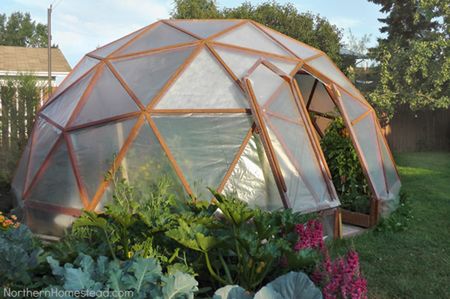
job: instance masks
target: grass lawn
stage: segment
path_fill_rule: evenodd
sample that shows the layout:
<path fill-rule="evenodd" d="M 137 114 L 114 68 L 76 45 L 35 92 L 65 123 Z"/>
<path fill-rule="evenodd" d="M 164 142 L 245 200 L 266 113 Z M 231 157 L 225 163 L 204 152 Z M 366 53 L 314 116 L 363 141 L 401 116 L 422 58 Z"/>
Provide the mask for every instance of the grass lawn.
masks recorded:
<path fill-rule="evenodd" d="M 369 298 L 422 298 L 450 298 L 450 153 L 408 153 L 396 155 L 396 159 L 401 177 L 404 190 L 409 194 L 412 208 L 413 219 L 408 230 L 401 232 L 370 232 L 352 239 L 343 240 L 336 243 L 335 252 L 341 253 L 353 245 L 360 254 L 362 270 L 368 281 L 369 293 Z"/>

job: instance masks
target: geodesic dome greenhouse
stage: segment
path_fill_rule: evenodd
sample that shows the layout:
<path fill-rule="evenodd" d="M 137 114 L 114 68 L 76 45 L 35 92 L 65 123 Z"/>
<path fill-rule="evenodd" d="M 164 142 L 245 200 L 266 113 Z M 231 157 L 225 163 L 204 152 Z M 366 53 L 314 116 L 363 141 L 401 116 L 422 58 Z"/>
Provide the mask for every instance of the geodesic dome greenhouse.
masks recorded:
<path fill-rule="evenodd" d="M 319 141 L 331 121 L 338 114 L 343 117 L 371 189 L 383 212 L 388 211 L 398 194 L 400 183 L 392 157 L 373 110 L 360 93 L 324 53 L 255 22 L 246 20 L 163 20 L 152 24 L 87 54 L 62 83 L 53 96 L 38 112 L 32 134 L 22 156 L 12 185 L 20 207 L 24 208 L 28 224 L 35 232 L 57 235 L 84 209 L 99 210 L 112 196 L 111 180 L 105 178 L 105 173 L 121 168 L 121 175 L 137 188 L 145 189 L 163 179 L 169 181 L 172 189 L 180 198 L 192 196 L 205 200 L 212 199 L 207 187 L 234 194 L 251 205 L 271 210 L 285 207 L 304 213 L 318 211 L 333 216 L 339 201 Z M 329 225 L 336 223 L 332 217 Z"/>

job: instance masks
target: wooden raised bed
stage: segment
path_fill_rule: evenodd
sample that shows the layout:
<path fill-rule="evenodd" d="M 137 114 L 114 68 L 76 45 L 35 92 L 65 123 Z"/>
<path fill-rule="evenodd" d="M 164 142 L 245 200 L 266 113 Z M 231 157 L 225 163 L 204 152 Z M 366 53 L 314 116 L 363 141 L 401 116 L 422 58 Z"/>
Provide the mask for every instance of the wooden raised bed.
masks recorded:
<path fill-rule="evenodd" d="M 372 198 L 370 214 L 355 212 L 344 209 L 341 208 L 342 222 L 346 224 L 349 224 L 366 228 L 374 227 L 378 222 L 378 215 L 379 217 L 378 208 L 378 200 Z"/>

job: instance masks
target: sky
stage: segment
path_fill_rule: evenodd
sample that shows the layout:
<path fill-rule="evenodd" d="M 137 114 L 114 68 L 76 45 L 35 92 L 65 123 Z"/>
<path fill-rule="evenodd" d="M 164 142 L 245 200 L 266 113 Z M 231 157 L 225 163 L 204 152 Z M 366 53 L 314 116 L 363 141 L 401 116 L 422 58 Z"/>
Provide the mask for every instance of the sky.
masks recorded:
<path fill-rule="evenodd" d="M 88 52 L 104 44 L 108 43 L 157 20 L 169 18 L 170 13 L 173 8 L 173 0 L 0 0 L 0 13 L 9 14 L 16 11 L 29 12 L 34 20 L 43 23 L 47 23 L 47 9 L 50 4 L 54 5 L 52 21 L 52 43 L 58 45 L 72 67 Z M 376 38 L 380 36 L 379 29 L 381 25 L 377 19 L 383 16 L 379 11 L 378 6 L 365 0 L 294 0 L 288 1 L 278 0 L 279 4 L 289 2 L 295 5 L 300 12 L 308 12 L 321 15 L 344 31 L 344 41 L 350 29 L 355 37 L 361 37 L 366 34 L 371 35 L 371 45 L 376 44 Z M 216 0 L 220 8 L 237 6 L 243 2 L 242 0 Z M 265 1 L 250 1 L 254 5 Z"/>

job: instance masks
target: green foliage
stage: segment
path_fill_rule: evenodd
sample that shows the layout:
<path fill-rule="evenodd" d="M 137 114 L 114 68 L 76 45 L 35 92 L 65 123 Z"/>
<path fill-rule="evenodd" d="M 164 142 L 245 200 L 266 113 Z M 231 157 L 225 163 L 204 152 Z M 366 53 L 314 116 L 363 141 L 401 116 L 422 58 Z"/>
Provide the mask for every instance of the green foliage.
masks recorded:
<path fill-rule="evenodd" d="M 0 14 L 0 45 L 27 47 L 47 47 L 48 40 L 47 35 L 47 26 L 32 20 L 29 13 L 14 12 L 8 17 L 4 14 Z"/>
<path fill-rule="evenodd" d="M 4 230 L 0 230 L 0 268 L 2 272 L 0 276 L 0 284 L 2 287 L 11 286 L 26 286 L 31 287 L 35 282 L 34 272 L 40 265 L 43 260 L 42 250 L 39 243 L 34 237 L 31 231 L 25 225 L 21 225 L 17 228 L 12 228 Z"/>
<path fill-rule="evenodd" d="M 212 299 L 228 299 L 237 298 L 252 299 L 250 298 L 259 299 L 292 299 L 296 298 L 309 299 L 321 299 L 322 295 L 320 289 L 316 287 L 306 274 L 301 272 L 290 272 L 279 277 L 262 288 L 253 296 L 242 288 L 236 285 L 229 285 L 221 288 L 216 291 Z"/>
<path fill-rule="evenodd" d="M 39 88 L 36 87 L 36 77 L 30 74 L 24 74 L 15 78 L 10 77 L 6 78 L 3 86 L 2 86 L 0 95 L 2 107 L 2 114 L 0 118 L 0 130 L 2 133 L 0 156 L 0 183 L 4 183 L 9 184 L 21 153 L 29 135 L 30 135 L 36 109 L 39 99 Z"/>
<path fill-rule="evenodd" d="M 127 261 L 110 260 L 104 256 L 100 256 L 95 260 L 88 255 L 80 254 L 73 264 L 68 263 L 63 266 L 56 260 L 51 257 L 46 258 L 52 269 L 52 273 L 57 279 L 57 283 L 49 286 L 48 289 L 54 288 L 62 290 L 81 291 L 132 291 L 131 295 L 126 298 L 159 298 L 163 299 L 176 298 L 193 298 L 198 284 L 194 277 L 188 274 L 177 271 L 173 273 L 163 274 L 162 269 L 157 260 L 149 258 L 135 257 Z"/>
<path fill-rule="evenodd" d="M 400 193 L 399 206 L 392 214 L 385 218 L 382 218 L 375 229 L 378 232 L 389 232 L 387 231 L 394 232 L 403 231 L 407 230 L 411 222 L 414 218 L 412 213 L 412 209 L 408 193 L 401 191 Z"/>
<path fill-rule="evenodd" d="M 242 3 L 241 5 L 233 8 L 218 9 L 216 2 L 209 0 L 176 0 L 174 9 L 171 16 L 178 19 L 187 19 L 192 18 L 196 19 L 217 18 L 251 19 L 292 37 L 302 42 L 306 43 L 323 51 L 329 55 L 336 63 L 340 64 L 341 60 L 340 52 L 340 44 L 342 35 L 339 29 L 323 17 L 309 13 L 300 13 L 294 5 L 289 3 L 285 4 L 280 4 L 274 1 L 269 1 L 256 5 L 252 4 L 250 1 Z"/>
<path fill-rule="evenodd" d="M 387 17 L 381 21 L 387 24 L 381 28 L 382 32 L 388 33 L 388 37 L 379 41 L 379 47 L 372 50 L 371 56 L 379 62 L 378 70 L 380 84 L 367 96 L 377 109 L 380 115 L 389 119 L 393 116 L 396 107 L 403 104 L 409 106 L 412 110 L 425 109 L 447 109 L 450 105 L 449 89 L 450 85 L 450 44 L 448 23 L 450 16 L 450 4 L 449 0 L 439 1 L 430 0 L 424 1 L 418 1 L 370 0 L 373 2 L 382 5 L 381 11 L 387 13 Z"/>
<path fill-rule="evenodd" d="M 341 202 L 341 206 L 346 209 L 357 212 L 366 213 L 370 212 L 370 201 L 371 193 L 357 154 L 354 148 L 343 120 L 341 117 L 337 117 L 330 125 L 327 129 L 324 136 L 321 140 L 321 147 L 325 155 L 332 176 L 333 182 Z"/>

